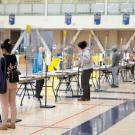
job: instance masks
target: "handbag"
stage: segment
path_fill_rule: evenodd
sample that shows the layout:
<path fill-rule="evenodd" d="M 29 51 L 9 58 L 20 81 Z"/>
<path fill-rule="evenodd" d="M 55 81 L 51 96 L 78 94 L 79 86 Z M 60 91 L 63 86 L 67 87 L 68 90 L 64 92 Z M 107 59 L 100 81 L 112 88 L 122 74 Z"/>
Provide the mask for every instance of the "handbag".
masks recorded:
<path fill-rule="evenodd" d="M 9 81 L 10 83 L 14 83 L 19 82 L 19 78 L 20 72 L 17 68 L 14 68 L 10 70 L 9 73 Z"/>
<path fill-rule="evenodd" d="M 6 93 L 7 89 L 6 75 L 6 62 L 3 56 L 1 59 L 0 57 L 0 94 L 2 94 Z M 1 65 L 5 66 L 4 67 L 4 71 L 2 71 L 2 69 Z M 3 59 L 3 64 L 2 62 Z"/>

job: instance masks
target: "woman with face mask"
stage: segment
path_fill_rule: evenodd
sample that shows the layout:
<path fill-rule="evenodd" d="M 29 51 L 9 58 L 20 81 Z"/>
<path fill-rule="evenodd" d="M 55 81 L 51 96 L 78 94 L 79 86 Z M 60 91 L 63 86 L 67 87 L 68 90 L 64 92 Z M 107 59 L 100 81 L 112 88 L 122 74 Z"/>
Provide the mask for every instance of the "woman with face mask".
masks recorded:
<path fill-rule="evenodd" d="M 81 80 L 81 88 L 83 92 L 83 94 L 81 98 L 77 100 L 80 101 L 89 101 L 90 99 L 90 89 L 89 80 L 91 75 L 93 71 L 93 66 L 91 58 L 90 48 L 87 43 L 86 41 L 83 41 L 78 43 L 78 47 L 80 48 L 81 52 L 79 62 L 78 64 L 81 69 L 82 69 Z"/>
<path fill-rule="evenodd" d="M 10 79 L 10 75 L 9 73 L 14 70 L 17 69 L 17 60 L 15 55 L 13 54 L 11 54 L 12 48 L 13 47 L 9 39 L 8 40 L 7 38 L 1 46 L 2 52 L 6 62 L 6 78 L 7 82 L 6 80 L 7 87 L 6 92 L 4 94 L 0 94 L 0 98 L 1 102 L 2 112 L 1 116 L 2 120 L 2 125 L 0 126 L 0 130 L 7 130 L 7 128 L 15 129 L 16 127 L 15 125 L 17 112 L 16 105 L 16 94 L 17 86 L 17 82 L 11 82 Z M 10 123 L 6 122 L 8 121 L 9 109 L 10 107 L 11 121 Z"/>
<path fill-rule="evenodd" d="M 2 105 L 4 101 L 5 93 L 7 92 L 7 88 L 6 85 L 7 87 L 6 78 L 6 63 L 2 53 L 2 51 L 0 47 L 0 101 Z M 4 129 L 4 125 L 3 124 L 0 128 L 0 129 Z M 4 113 L 4 109 L 2 107 L 2 111 L 0 113 L 4 114 L 2 113 Z M 1 119 L 1 114 L 0 116 L 0 121 Z"/>

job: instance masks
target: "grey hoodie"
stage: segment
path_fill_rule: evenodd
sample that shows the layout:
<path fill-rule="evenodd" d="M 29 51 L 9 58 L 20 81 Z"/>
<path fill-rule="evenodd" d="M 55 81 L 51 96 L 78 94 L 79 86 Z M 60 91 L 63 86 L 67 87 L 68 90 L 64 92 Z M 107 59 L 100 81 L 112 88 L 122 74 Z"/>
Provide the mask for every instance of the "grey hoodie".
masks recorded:
<path fill-rule="evenodd" d="M 112 67 L 119 66 L 120 56 L 121 55 L 117 52 L 119 51 L 114 51 L 112 57 Z"/>
<path fill-rule="evenodd" d="M 87 47 L 80 53 L 79 66 L 84 70 L 85 70 L 93 68 L 92 62 L 91 58 L 90 49 L 91 48 Z"/>

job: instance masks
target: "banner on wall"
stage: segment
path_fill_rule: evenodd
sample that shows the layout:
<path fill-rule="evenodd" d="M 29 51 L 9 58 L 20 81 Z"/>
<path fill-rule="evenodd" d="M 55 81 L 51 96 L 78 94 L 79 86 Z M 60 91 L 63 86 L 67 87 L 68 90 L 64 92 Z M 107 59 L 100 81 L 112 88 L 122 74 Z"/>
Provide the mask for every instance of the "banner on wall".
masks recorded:
<path fill-rule="evenodd" d="M 15 14 L 10 14 L 9 17 L 9 23 L 10 25 L 14 25 L 15 23 Z"/>
<path fill-rule="evenodd" d="M 70 25 L 72 22 L 72 14 L 70 13 L 65 13 L 65 24 Z"/>
<path fill-rule="evenodd" d="M 102 13 L 98 12 L 94 14 L 94 24 L 99 25 L 101 22 L 101 14 Z"/>
<path fill-rule="evenodd" d="M 128 25 L 129 23 L 130 18 L 130 14 L 128 13 L 123 13 L 123 23 L 124 25 Z"/>

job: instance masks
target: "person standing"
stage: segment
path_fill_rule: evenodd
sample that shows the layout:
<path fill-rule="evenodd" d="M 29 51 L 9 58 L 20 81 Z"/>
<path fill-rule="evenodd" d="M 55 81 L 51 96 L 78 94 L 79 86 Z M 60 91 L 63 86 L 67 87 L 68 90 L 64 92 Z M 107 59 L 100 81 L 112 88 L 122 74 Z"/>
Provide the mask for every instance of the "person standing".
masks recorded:
<path fill-rule="evenodd" d="M 1 46 L 2 52 L 4 56 L 6 63 L 6 77 L 7 81 L 6 81 L 7 86 L 6 93 L 2 94 L 0 94 L 0 98 L 1 102 L 2 112 L 1 116 L 2 120 L 2 125 L 0 126 L 0 130 L 7 130 L 7 128 L 15 129 L 16 127 L 15 125 L 17 112 L 16 105 L 16 94 L 17 86 L 17 82 L 9 82 L 11 81 L 10 76 L 11 71 L 16 70 L 17 68 L 17 60 L 15 55 L 13 54 L 11 54 L 12 48 L 13 47 L 9 39 L 6 39 L 2 45 Z M 10 108 L 11 119 L 11 123 L 7 122 L 8 120 L 9 111 L 8 109 Z"/>
<path fill-rule="evenodd" d="M 38 67 L 38 72 L 41 73 L 43 72 L 43 63 L 44 65 L 43 60 L 44 62 L 45 49 L 42 47 L 39 48 L 38 58 L 36 59 L 38 59 L 37 63 Z M 38 79 L 40 80 L 36 80 L 36 92 L 35 97 L 39 99 L 43 98 L 43 96 L 41 94 L 42 89 L 44 85 L 44 79 Z"/>
<path fill-rule="evenodd" d="M 0 100 L 2 104 L 2 99 L 3 95 L 7 92 L 6 77 L 6 63 L 2 53 L 1 47 L 0 49 Z M 0 129 L 4 129 L 5 128 L 6 130 L 7 126 L 6 128 L 4 124 L 2 124 L 2 127 L 1 125 Z M 4 111 L 4 110 L 3 107 L 1 112 L 3 115 Z M 1 119 L 1 114 L 0 116 L 0 121 Z"/>
<path fill-rule="evenodd" d="M 113 51 L 112 60 L 112 83 L 111 87 L 114 88 L 120 87 L 118 85 L 118 73 L 119 67 L 120 57 L 120 53 L 119 55 L 118 50 L 115 46 L 112 50 Z"/>
<path fill-rule="evenodd" d="M 129 55 L 129 61 L 131 64 L 131 72 L 132 78 L 134 81 L 134 76 L 135 62 L 135 49 L 134 47 L 132 51 Z"/>
<path fill-rule="evenodd" d="M 82 68 L 81 81 L 81 89 L 83 90 L 83 94 L 81 98 L 77 100 L 80 101 L 89 101 L 90 99 L 90 88 L 89 81 L 91 74 L 93 71 L 91 58 L 90 53 L 90 47 L 88 47 L 88 45 L 86 41 L 81 41 L 83 42 L 80 42 L 79 41 L 78 46 L 81 50 L 80 58 L 79 62 L 79 66 Z"/>

